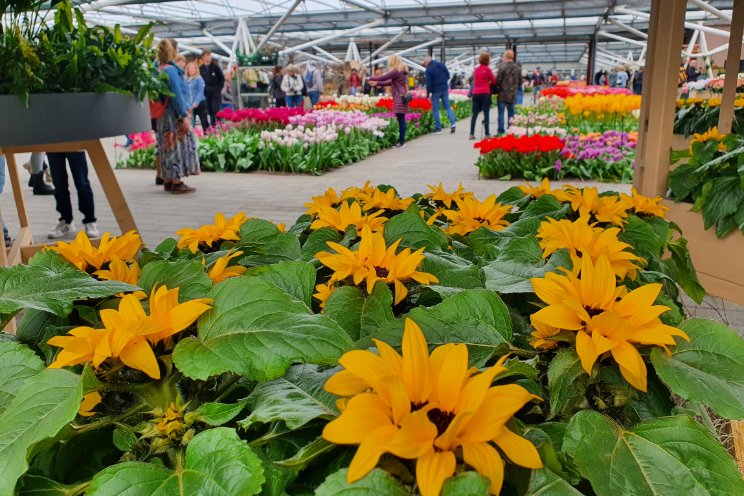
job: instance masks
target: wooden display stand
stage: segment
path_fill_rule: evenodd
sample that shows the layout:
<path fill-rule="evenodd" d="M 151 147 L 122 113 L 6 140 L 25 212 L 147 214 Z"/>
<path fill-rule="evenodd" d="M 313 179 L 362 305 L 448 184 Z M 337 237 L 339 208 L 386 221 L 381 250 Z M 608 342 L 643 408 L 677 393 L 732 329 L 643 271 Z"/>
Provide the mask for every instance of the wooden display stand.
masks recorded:
<path fill-rule="evenodd" d="M 11 247 L 5 246 L 5 250 L 0 250 L 0 266 L 6 266 L 24 263 L 44 245 L 34 245 L 32 232 L 29 222 L 18 168 L 15 158 L 15 154 L 33 152 L 87 151 L 105 195 L 122 233 L 136 228 L 135 222 L 100 140 L 96 140 L 15 147 L 11 146 L 0 148 L 0 155 L 5 155 L 19 221 L 20 228 Z"/>
<path fill-rule="evenodd" d="M 641 194 L 666 197 L 672 147 L 679 147 L 683 142 L 673 136 L 678 71 L 682 46 L 687 0 L 652 0 L 645 74 L 634 184 Z M 671 210 L 667 217 L 679 225 L 688 241 L 692 259 L 702 283 L 708 293 L 744 305 L 744 235 L 737 231 L 722 239 L 717 238 L 714 230 L 704 230 L 702 214 L 690 211 L 691 204 L 664 201 Z M 731 133 L 737 78 L 744 26 L 744 0 L 734 0 L 725 80 L 718 128 L 723 134 Z M 730 424 L 734 442 L 734 455 L 740 471 L 744 474 L 744 422 L 733 420 Z"/>

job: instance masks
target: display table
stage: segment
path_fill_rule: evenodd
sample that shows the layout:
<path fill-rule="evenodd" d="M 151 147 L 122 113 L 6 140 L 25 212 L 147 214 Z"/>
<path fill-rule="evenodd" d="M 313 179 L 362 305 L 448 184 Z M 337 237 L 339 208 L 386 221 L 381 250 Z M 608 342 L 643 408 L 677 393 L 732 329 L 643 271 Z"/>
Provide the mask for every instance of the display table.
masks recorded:
<path fill-rule="evenodd" d="M 11 247 L 0 251 L 0 265 L 5 266 L 23 263 L 44 245 L 35 244 L 25 205 L 23 190 L 15 155 L 19 153 L 38 152 L 61 152 L 86 151 L 98 177 L 105 195 L 122 233 L 136 228 L 136 224 L 102 145 L 101 138 L 125 135 L 150 129 L 149 108 L 134 97 L 113 93 L 74 93 L 64 94 L 32 95 L 27 109 L 17 96 L 0 96 L 0 108 L 4 109 L 0 116 L 0 153 L 5 155 L 20 228 Z"/>

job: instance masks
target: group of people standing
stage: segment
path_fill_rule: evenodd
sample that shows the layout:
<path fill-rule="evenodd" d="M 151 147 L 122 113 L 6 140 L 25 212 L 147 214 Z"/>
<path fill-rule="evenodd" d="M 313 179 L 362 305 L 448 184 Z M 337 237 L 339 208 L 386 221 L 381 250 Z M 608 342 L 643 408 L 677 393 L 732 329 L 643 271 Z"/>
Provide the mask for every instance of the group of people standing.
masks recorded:
<path fill-rule="evenodd" d="M 491 137 L 490 128 L 490 110 L 493 94 L 497 94 L 498 118 L 498 134 L 504 134 L 505 130 L 514 114 L 518 91 L 522 83 L 522 70 L 514 61 L 515 56 L 513 50 L 507 49 L 502 56 L 502 63 L 495 76 L 490 68 L 491 56 L 487 53 L 482 53 L 479 57 L 478 66 L 474 71 L 471 92 L 473 109 L 471 118 L 469 139 L 475 140 L 475 129 L 479 114 L 483 112 L 483 122 L 486 139 Z"/>
<path fill-rule="evenodd" d="M 609 72 L 605 70 L 598 71 L 594 77 L 594 81 L 595 85 L 612 87 L 613 88 L 625 88 L 632 89 L 635 94 L 641 94 L 643 85 L 643 71 L 642 67 L 632 72 L 627 66 L 620 65 L 612 68 Z"/>
<path fill-rule="evenodd" d="M 290 63 L 285 69 L 280 66 L 275 67 L 273 76 L 269 86 L 269 94 L 274 101 L 276 107 L 283 107 L 296 108 L 303 107 L 305 97 L 309 98 L 311 106 L 315 106 L 319 101 L 324 85 L 320 69 L 312 63 L 307 63 L 304 75 L 298 66 Z"/>

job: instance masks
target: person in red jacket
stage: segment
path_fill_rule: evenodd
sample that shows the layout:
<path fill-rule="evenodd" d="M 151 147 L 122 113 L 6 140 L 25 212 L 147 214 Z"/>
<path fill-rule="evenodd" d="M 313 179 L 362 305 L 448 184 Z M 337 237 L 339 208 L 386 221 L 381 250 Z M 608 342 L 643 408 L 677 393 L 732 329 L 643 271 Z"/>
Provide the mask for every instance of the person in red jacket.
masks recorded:
<path fill-rule="evenodd" d="M 360 89 L 362 85 L 362 81 L 357 70 L 353 69 L 349 78 L 350 95 L 356 95 L 361 93 Z"/>
<path fill-rule="evenodd" d="M 489 120 L 490 116 L 491 96 L 491 86 L 496 83 L 496 79 L 493 73 L 489 67 L 491 59 L 489 53 L 482 53 L 479 58 L 479 65 L 475 70 L 473 75 L 472 92 L 472 114 L 469 140 L 475 140 L 475 129 L 478 115 L 482 110 L 484 117 L 485 137 L 490 139 L 490 125 Z"/>

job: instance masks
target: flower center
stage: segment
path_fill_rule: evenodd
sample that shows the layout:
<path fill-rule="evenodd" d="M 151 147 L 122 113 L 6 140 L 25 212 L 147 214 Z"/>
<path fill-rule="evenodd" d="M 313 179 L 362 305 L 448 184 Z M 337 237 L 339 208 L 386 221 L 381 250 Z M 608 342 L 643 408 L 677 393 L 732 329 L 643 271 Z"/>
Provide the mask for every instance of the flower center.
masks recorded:
<path fill-rule="evenodd" d="M 604 312 L 604 309 L 595 308 L 591 307 L 585 307 L 585 309 L 590 317 L 590 318 L 600 314 Z"/>
<path fill-rule="evenodd" d="M 381 278 L 385 278 L 389 275 L 389 271 L 387 268 L 383 267 L 379 267 L 375 266 L 375 272 L 377 277 Z"/>
<path fill-rule="evenodd" d="M 455 413 L 443 411 L 437 408 L 435 408 L 426 413 L 429 419 L 437 428 L 438 436 L 440 436 L 445 432 L 455 416 Z"/>
<path fill-rule="evenodd" d="M 474 217 L 473 219 L 478 222 L 481 223 L 486 223 L 487 221 L 488 220 L 482 217 Z"/>

